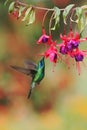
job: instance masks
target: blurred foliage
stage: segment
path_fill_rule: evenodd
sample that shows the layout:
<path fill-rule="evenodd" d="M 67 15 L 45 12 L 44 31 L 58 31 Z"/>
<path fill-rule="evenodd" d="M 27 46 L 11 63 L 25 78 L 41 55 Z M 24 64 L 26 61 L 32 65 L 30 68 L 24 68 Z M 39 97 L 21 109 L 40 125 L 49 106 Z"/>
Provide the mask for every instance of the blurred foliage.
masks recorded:
<path fill-rule="evenodd" d="M 45 77 L 39 86 L 38 86 L 33 90 L 32 95 L 30 100 L 27 99 L 27 95 L 30 87 L 31 78 L 17 72 L 13 70 L 8 66 L 13 65 L 23 66 L 24 59 L 30 59 L 36 62 L 41 58 L 38 54 L 44 50 L 45 48 L 43 45 L 39 46 L 36 43 L 38 39 L 41 35 L 41 22 L 43 17 L 44 11 L 36 10 L 36 22 L 28 27 L 25 26 L 25 23 L 21 23 L 20 20 L 16 20 L 12 15 L 8 15 L 8 5 L 6 6 L 3 5 L 4 1 L 0 0 L 0 129 L 3 130 L 31 130 L 69 130 L 87 130 L 87 70 L 87 58 L 85 61 L 85 67 L 81 63 L 81 74 L 82 75 L 78 76 L 75 65 L 69 69 L 63 64 L 59 62 L 56 66 L 53 73 L 53 65 L 46 59 L 46 72 Z M 27 2 L 35 5 L 48 7 L 50 8 L 55 6 L 54 5 L 58 6 L 62 8 L 71 3 L 75 3 L 81 5 L 87 4 L 87 1 L 83 0 L 73 1 L 68 0 L 64 1 L 58 0 L 27 0 L 23 2 Z M 53 32 L 53 38 L 55 39 L 59 37 L 59 33 L 63 31 L 62 19 L 61 17 L 60 29 Z M 48 26 L 49 18 L 51 14 L 49 14 L 45 24 L 48 33 Z M 82 49 L 87 48 L 86 42 L 80 46 Z M 87 36 L 87 28 L 83 32 L 83 37 Z M 67 30 L 68 32 L 68 27 Z"/>

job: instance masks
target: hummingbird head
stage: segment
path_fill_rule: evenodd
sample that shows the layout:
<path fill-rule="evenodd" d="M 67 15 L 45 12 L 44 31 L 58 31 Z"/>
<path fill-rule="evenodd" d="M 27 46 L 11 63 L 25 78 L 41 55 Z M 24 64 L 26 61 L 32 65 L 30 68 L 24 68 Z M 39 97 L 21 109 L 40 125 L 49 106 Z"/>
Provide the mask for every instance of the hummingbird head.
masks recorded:
<path fill-rule="evenodd" d="M 39 67 L 42 68 L 43 68 L 45 64 L 44 60 L 44 56 L 40 61 L 39 63 Z"/>

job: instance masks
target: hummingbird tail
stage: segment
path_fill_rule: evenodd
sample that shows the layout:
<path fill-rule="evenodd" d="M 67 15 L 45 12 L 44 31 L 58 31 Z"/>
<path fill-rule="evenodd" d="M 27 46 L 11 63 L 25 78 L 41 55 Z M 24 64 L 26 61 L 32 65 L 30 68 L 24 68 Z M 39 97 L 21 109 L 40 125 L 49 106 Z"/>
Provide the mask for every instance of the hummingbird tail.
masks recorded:
<path fill-rule="evenodd" d="M 27 98 L 29 99 L 31 95 L 33 87 L 34 88 L 36 84 L 35 82 L 32 82 L 29 93 L 28 92 L 28 97 Z"/>
<path fill-rule="evenodd" d="M 31 95 L 32 91 L 32 88 L 30 88 L 30 90 L 28 94 L 28 97 L 27 98 L 29 99 Z"/>

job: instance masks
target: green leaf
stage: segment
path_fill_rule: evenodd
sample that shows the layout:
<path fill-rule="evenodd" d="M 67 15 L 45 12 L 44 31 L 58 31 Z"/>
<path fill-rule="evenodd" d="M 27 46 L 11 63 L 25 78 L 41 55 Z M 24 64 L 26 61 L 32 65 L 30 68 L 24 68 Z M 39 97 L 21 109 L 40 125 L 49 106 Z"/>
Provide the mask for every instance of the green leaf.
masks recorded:
<path fill-rule="evenodd" d="M 14 11 L 15 6 L 15 2 L 12 2 L 9 6 L 8 12 L 11 13 Z"/>
<path fill-rule="evenodd" d="M 86 22 L 85 20 L 86 23 L 85 24 L 87 25 L 87 15 L 85 15 L 85 18 Z"/>
<path fill-rule="evenodd" d="M 32 9 L 32 7 L 30 7 L 26 10 L 24 18 L 21 20 L 23 21 L 27 20 L 29 16 Z"/>
<path fill-rule="evenodd" d="M 59 24 L 60 18 L 60 13 L 61 13 L 59 8 L 58 7 L 54 7 L 54 12 L 55 12 L 54 16 L 55 22 L 54 27 L 51 28 L 51 30 L 55 30 L 57 24 Z"/>
<path fill-rule="evenodd" d="M 63 19 L 65 24 L 67 24 L 66 21 L 67 21 L 67 17 L 69 13 L 74 6 L 74 4 L 71 4 L 69 5 L 64 9 L 63 14 Z"/>
<path fill-rule="evenodd" d="M 81 7 L 83 11 L 83 14 L 85 22 L 84 27 L 84 29 L 87 24 L 87 5 L 84 5 L 82 6 Z"/>
<path fill-rule="evenodd" d="M 35 20 L 35 10 L 31 7 L 30 7 L 26 10 L 24 18 L 23 17 L 22 21 L 27 21 L 27 25 L 26 23 L 27 27 L 28 25 L 33 23 Z"/>
<path fill-rule="evenodd" d="M 4 5 L 8 5 L 7 4 L 9 1 L 10 0 L 6 0 L 4 4 Z"/>
<path fill-rule="evenodd" d="M 29 16 L 29 20 L 27 24 L 27 26 L 30 24 L 34 23 L 35 19 L 35 10 L 31 9 L 33 10 L 31 11 Z"/>
<path fill-rule="evenodd" d="M 71 18 L 70 18 L 72 22 L 74 22 L 78 23 L 78 22 L 81 18 L 83 14 L 82 8 L 78 7 L 75 8 L 76 11 L 74 15 L 75 17 L 76 15 L 76 20 L 75 20 Z"/>
<path fill-rule="evenodd" d="M 19 13 L 18 17 L 19 19 L 22 15 L 23 10 L 24 12 L 25 7 L 21 6 L 20 7 L 18 13 L 19 11 L 18 15 Z"/>
<path fill-rule="evenodd" d="M 77 22 L 81 19 L 83 12 L 82 8 L 78 7 L 76 7 L 76 14 L 77 18 L 76 22 L 79 23 Z"/>
<path fill-rule="evenodd" d="M 82 16 L 80 20 L 79 19 L 77 26 L 78 24 L 78 28 L 81 33 L 84 29 L 86 25 L 85 24 L 85 20 L 83 16 Z"/>
<path fill-rule="evenodd" d="M 87 10 L 87 5 L 84 5 L 80 7 L 84 10 Z"/>
<path fill-rule="evenodd" d="M 84 28 L 86 25 L 86 21 L 85 16 L 83 12 L 82 8 L 78 7 L 76 9 L 76 14 L 75 14 L 77 17 L 76 23 L 77 23 L 79 31 L 82 32 Z"/>

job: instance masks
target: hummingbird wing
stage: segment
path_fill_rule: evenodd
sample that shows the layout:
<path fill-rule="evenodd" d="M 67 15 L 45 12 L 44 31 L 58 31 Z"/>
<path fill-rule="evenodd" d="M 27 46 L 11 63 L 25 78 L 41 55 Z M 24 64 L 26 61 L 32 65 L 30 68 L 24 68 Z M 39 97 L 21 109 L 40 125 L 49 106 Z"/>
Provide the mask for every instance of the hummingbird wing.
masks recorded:
<path fill-rule="evenodd" d="M 33 77 L 36 72 L 37 74 L 37 70 L 24 68 L 16 66 L 12 66 L 12 64 L 10 67 L 16 70 L 17 71 L 18 71 L 27 75 L 31 75 Z"/>
<path fill-rule="evenodd" d="M 29 68 L 37 70 L 37 64 L 36 64 L 33 62 L 29 60 L 26 60 L 24 61 L 25 67 L 31 69 Z"/>

